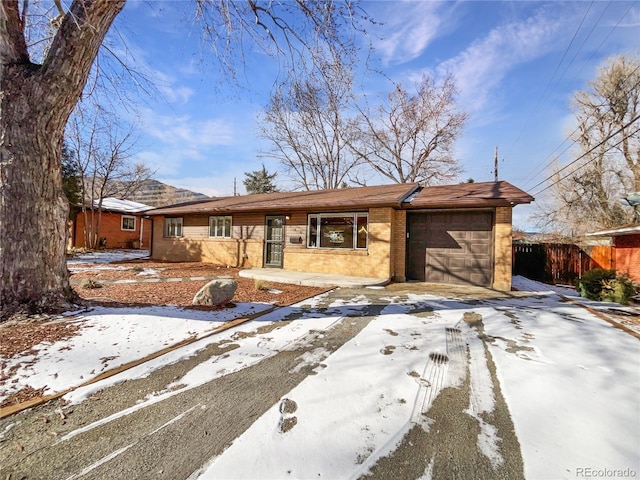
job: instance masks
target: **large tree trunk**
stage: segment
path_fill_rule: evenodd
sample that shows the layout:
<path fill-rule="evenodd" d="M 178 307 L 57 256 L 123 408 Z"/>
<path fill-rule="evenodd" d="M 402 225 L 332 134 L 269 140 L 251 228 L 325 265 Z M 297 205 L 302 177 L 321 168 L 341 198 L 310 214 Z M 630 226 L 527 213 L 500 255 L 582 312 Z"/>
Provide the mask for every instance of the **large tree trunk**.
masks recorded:
<path fill-rule="evenodd" d="M 61 170 L 61 150 L 66 122 L 81 93 L 98 50 L 114 18 L 124 5 L 124 0 L 75 0 L 57 32 L 42 65 L 31 64 L 24 39 L 24 29 L 17 1 L 1 0 L 0 5 L 0 284 L 0 319 L 20 310 L 36 311 L 65 306 L 72 298 L 65 256 L 68 203 L 62 189 Z"/>
<path fill-rule="evenodd" d="M 0 135 L 3 140 L 0 151 L 2 157 L 0 179 L 0 224 L 1 232 L 0 250 L 1 294 L 3 311 L 13 311 L 23 306 L 35 311 L 49 305 L 60 305 L 71 298 L 65 258 L 66 232 L 65 224 L 68 213 L 68 203 L 62 189 L 60 166 L 61 131 L 47 132 L 47 122 L 22 102 L 13 102 L 7 110 L 3 107 L 0 126 Z"/>

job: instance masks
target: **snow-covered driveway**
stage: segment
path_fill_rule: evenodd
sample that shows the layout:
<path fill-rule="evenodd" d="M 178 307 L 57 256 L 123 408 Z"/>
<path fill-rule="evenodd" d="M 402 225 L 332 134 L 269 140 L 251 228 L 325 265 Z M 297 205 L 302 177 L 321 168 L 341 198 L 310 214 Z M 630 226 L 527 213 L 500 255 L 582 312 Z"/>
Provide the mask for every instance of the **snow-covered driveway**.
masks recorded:
<path fill-rule="evenodd" d="M 318 375 L 309 377 L 288 395 L 285 403 L 277 404 L 203 471 L 201 478 L 254 478 L 258 473 L 265 478 L 357 478 L 382 456 L 391 453 L 416 419 L 416 410 L 426 413 L 425 429 L 429 430 L 429 398 L 446 386 L 459 386 L 463 374 L 453 366 L 456 345 L 448 341 L 447 331 L 460 330 L 468 346 L 471 390 L 468 413 L 479 422 L 478 448 L 497 466 L 502 463 L 502 443 L 489 419 L 496 405 L 481 337 L 497 367 L 497 373 L 521 446 L 526 479 L 567 479 L 629 475 L 640 476 L 640 341 L 593 315 L 580 306 L 567 304 L 551 291 L 537 297 L 517 298 L 470 305 L 419 294 L 387 307 L 356 337 L 324 361 Z M 448 354 L 449 368 L 442 379 L 433 376 L 433 362 L 428 353 Z M 295 418 L 295 426 L 283 436 L 280 426 L 288 418 Z M 411 315 L 412 311 L 424 312 L 433 309 L 432 315 Z M 423 477 L 431 477 L 431 463 Z M 249 460 L 245 452 L 255 452 Z"/>
<path fill-rule="evenodd" d="M 520 286 L 540 291 L 531 295 L 503 295 L 479 300 L 423 293 L 404 294 L 366 289 L 352 296 L 329 294 L 309 300 L 300 305 L 276 311 L 215 336 L 205 338 L 145 364 L 66 395 L 70 409 L 104 387 L 146 376 L 197 354 L 214 341 L 226 350 L 196 363 L 158 389 L 143 395 L 127 408 L 89 422 L 71 421 L 55 428 L 58 441 L 27 456 L 31 464 L 14 461 L 17 451 L 12 447 L 29 428 L 6 419 L 0 423 L 0 464 L 6 456 L 16 473 L 55 457 L 64 466 L 69 446 L 85 444 L 83 434 L 105 443 L 101 454 L 93 458 L 84 447 L 78 470 L 69 469 L 70 479 L 89 473 L 95 477 L 115 466 L 126 472 L 128 457 L 139 458 L 154 438 L 169 434 L 189 438 L 181 429 L 182 422 L 198 423 L 194 416 L 206 417 L 210 404 L 185 405 L 182 413 L 156 419 L 157 425 L 136 425 L 137 421 L 151 422 L 141 413 L 234 373 L 247 372 L 267 359 L 294 353 L 291 370 L 279 372 L 283 378 L 309 368 L 314 370 L 273 402 L 228 446 L 214 455 L 203 455 L 185 476 L 171 456 L 161 455 L 163 465 L 153 465 L 155 478 L 357 478 L 376 468 L 382 458 L 407 447 L 406 438 L 417 428 L 427 436 L 439 434 L 437 403 L 448 391 L 465 392 L 463 411 L 456 412 L 470 427 L 472 453 L 465 449 L 461 457 L 474 454 L 504 479 L 516 464 L 515 473 L 531 479 L 640 478 L 640 341 L 575 304 L 571 304 L 541 284 L 522 282 Z M 113 366 L 145 338 L 144 349 L 161 348 L 181 335 L 194 333 L 198 321 L 203 332 L 221 319 L 189 318 L 200 313 L 170 309 L 138 309 L 116 313 L 99 310 L 85 314 L 81 321 L 95 325 L 62 345 L 40 345 L 38 357 L 28 367 L 36 378 L 60 378 L 57 389 L 83 383 L 70 372 L 83 363 L 67 349 L 82 351 L 87 358 L 95 357 L 96 325 L 109 325 L 101 330 L 100 353 Z M 436 450 L 411 451 L 411 457 L 421 464 L 420 478 L 442 478 L 453 465 L 444 463 Z M 111 424 L 132 431 L 121 444 L 108 439 L 101 432 Z M 345 341 L 337 348 L 324 347 L 323 339 L 344 332 Z M 167 330 L 152 328 L 142 335 L 131 330 L 160 321 L 173 326 Z M 512 416 L 506 426 L 498 420 L 502 409 Z M 164 444 L 159 437 L 152 448 Z M 507 434 L 510 427 L 518 439 Z M 515 444 L 518 461 L 513 462 Z M 195 450 L 196 444 L 181 447 Z"/>
<path fill-rule="evenodd" d="M 526 477 L 534 479 L 557 478 L 621 477 L 610 473 L 617 471 L 635 472 L 634 477 L 640 476 L 640 341 L 630 335 L 590 314 L 578 306 L 561 303 L 553 296 L 540 300 L 512 300 L 496 308 L 476 309 L 482 316 L 493 359 L 496 364 L 502 390 L 508 404 L 522 448 Z"/>

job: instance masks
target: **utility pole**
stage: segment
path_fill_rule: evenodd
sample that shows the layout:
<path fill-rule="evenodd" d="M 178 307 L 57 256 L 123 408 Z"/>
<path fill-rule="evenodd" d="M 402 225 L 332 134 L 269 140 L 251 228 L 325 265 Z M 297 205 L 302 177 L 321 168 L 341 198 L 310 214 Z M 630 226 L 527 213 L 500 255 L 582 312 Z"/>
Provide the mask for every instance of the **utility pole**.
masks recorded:
<path fill-rule="evenodd" d="M 498 146 L 495 147 L 494 166 L 494 179 L 497 183 L 498 179 Z"/>
<path fill-rule="evenodd" d="M 233 188 L 233 196 L 237 196 L 237 192 L 236 177 L 234 177 Z"/>

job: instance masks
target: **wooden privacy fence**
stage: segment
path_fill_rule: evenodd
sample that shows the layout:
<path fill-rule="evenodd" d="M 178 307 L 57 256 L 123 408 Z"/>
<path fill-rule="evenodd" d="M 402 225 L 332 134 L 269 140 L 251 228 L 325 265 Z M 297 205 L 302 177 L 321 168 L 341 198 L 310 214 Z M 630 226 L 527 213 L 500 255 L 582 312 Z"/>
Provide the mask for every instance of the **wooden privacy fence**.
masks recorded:
<path fill-rule="evenodd" d="M 615 258 L 613 247 L 607 246 L 594 246 L 582 247 L 572 244 L 548 243 L 524 243 L 522 244 L 513 244 L 512 250 L 513 258 L 513 275 L 520 275 L 530 279 L 553 284 L 573 284 L 585 272 L 594 268 L 615 269 Z"/>

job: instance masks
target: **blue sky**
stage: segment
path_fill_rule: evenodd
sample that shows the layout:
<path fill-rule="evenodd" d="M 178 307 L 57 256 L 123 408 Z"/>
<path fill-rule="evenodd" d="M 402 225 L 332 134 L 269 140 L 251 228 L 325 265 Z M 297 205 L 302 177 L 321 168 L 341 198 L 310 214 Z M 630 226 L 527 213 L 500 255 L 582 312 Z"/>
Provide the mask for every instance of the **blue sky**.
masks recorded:
<path fill-rule="evenodd" d="M 550 175 L 549 164 L 554 154 L 566 163 L 571 160 L 571 149 L 562 154 L 568 144 L 563 142 L 572 128 L 571 96 L 595 76 L 597 67 L 610 55 L 637 54 L 640 49 L 640 3 L 619 1 L 518 2 L 478 1 L 442 2 L 420 1 L 366 1 L 363 8 L 383 25 L 369 29 L 375 50 L 375 63 L 388 77 L 409 89 L 426 73 L 437 75 L 453 73 L 460 91 L 459 102 L 470 118 L 456 149 L 464 171 L 459 180 L 493 181 L 494 148 L 499 147 L 499 177 L 533 194 L 545 187 L 536 185 Z M 259 158 L 258 153 L 268 146 L 257 138 L 257 115 L 267 102 L 269 91 L 278 67 L 261 55 L 248 55 L 240 85 L 232 85 L 228 78 L 222 77 L 202 51 L 199 32 L 188 19 L 195 3 L 180 1 L 129 1 L 115 24 L 137 66 L 153 78 L 158 90 L 152 97 L 142 96 L 135 106 L 135 119 L 139 133 L 136 159 L 144 161 L 156 171 L 155 179 L 210 195 L 232 195 L 236 178 L 238 193 L 243 193 L 244 172 L 259 170 L 263 162 L 270 172 L 278 171 L 278 163 Z M 514 210 L 514 225 L 530 229 L 529 215 L 535 207 L 519 206 Z M 368 78 L 366 85 L 368 94 L 387 93 L 391 88 L 389 81 Z M 288 188 L 284 176 L 279 174 L 281 188 Z"/>

